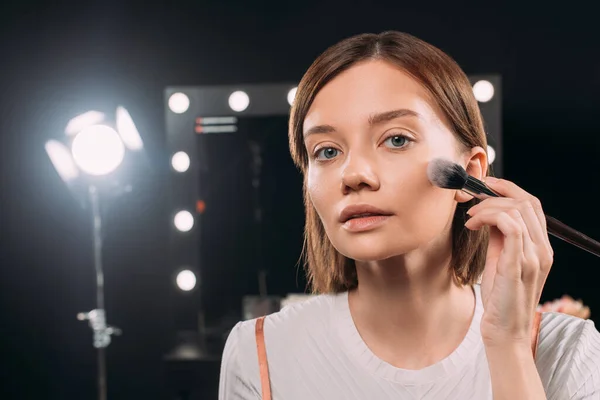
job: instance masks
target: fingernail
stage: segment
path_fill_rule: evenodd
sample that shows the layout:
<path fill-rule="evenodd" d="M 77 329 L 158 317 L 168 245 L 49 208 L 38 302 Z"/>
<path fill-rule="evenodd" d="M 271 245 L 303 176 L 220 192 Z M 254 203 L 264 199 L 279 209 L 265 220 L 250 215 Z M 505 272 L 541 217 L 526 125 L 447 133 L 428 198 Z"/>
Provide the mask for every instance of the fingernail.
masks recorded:
<path fill-rule="evenodd" d="M 497 182 L 498 180 L 497 178 L 491 177 L 485 177 L 484 180 L 484 182 L 488 183 L 492 183 L 493 184 Z"/>

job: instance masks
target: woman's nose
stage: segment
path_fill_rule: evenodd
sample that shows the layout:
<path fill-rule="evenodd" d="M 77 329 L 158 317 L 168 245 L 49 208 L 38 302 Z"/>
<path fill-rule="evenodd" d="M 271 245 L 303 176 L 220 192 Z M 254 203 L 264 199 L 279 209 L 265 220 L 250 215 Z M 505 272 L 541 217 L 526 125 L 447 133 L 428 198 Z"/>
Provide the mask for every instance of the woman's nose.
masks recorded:
<path fill-rule="evenodd" d="M 342 172 L 341 185 L 343 193 L 347 194 L 353 191 L 358 191 L 362 189 L 371 190 L 378 190 L 380 186 L 380 182 L 378 177 L 373 168 L 373 165 L 368 160 L 354 156 L 348 159 L 345 167 Z"/>

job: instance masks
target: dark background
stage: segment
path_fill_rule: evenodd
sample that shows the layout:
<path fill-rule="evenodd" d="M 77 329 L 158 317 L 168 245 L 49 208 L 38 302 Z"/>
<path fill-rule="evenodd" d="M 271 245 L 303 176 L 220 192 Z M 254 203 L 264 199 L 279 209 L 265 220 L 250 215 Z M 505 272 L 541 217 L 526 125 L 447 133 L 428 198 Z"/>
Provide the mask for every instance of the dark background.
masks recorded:
<path fill-rule="evenodd" d="M 79 2 L 4 1 L 0 7 L 0 307 L 0 399 L 87 399 L 95 397 L 95 359 L 89 327 L 75 319 L 76 313 L 94 308 L 94 276 L 91 261 L 90 216 L 77 206 L 56 174 L 43 149 L 44 141 L 60 135 L 67 121 L 79 112 L 120 103 L 127 107 L 142 134 L 152 165 L 146 172 L 141 194 L 116 201 L 106 221 L 106 291 L 109 322 L 124 328 L 124 336 L 115 339 L 108 349 L 109 399 L 168 398 L 161 356 L 169 349 L 177 322 L 172 308 L 182 301 L 173 298 L 173 283 L 165 253 L 170 210 L 166 209 L 165 189 L 168 185 L 168 155 L 165 148 L 163 90 L 166 86 L 298 81 L 313 59 L 328 46 L 352 34 L 392 29 L 409 32 L 441 48 L 455 58 L 468 74 L 499 73 L 503 79 L 504 175 L 541 198 L 548 213 L 595 238 L 600 237 L 598 201 L 600 141 L 598 126 L 600 81 L 600 30 L 593 10 L 570 3 L 553 8 L 547 2 L 487 2 L 485 6 L 443 2 L 390 2 L 386 4 L 294 2 L 119 2 L 110 0 Z M 567 293 L 590 304 L 595 321 L 600 310 L 598 258 L 553 239 L 557 258 L 544 294 L 545 301 Z M 294 265 L 285 265 L 289 273 L 280 276 L 288 281 L 297 273 Z M 270 280 L 272 291 L 279 290 Z"/>

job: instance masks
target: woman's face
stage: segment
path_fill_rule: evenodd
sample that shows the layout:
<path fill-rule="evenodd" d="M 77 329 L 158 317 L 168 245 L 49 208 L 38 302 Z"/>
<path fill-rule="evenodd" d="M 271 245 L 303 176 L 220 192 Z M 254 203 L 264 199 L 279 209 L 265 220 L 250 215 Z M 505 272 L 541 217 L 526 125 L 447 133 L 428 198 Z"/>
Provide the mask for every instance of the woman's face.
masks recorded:
<path fill-rule="evenodd" d="M 309 196 L 334 247 L 345 256 L 358 261 L 381 260 L 411 252 L 417 249 L 448 243 L 449 232 L 456 205 L 455 192 L 434 187 L 427 178 L 427 164 L 434 158 L 441 157 L 465 164 L 457 140 L 442 120 L 441 114 L 420 84 L 400 69 L 384 61 L 369 61 L 358 64 L 339 75 L 325 86 L 317 95 L 305 119 L 303 127 L 306 148 L 309 155 L 306 182 Z"/>

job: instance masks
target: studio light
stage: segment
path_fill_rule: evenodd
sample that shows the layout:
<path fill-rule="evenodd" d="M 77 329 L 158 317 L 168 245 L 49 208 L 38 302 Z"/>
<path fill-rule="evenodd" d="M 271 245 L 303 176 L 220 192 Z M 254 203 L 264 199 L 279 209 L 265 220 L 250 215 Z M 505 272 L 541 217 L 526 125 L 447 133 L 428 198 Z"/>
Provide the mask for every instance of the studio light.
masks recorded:
<path fill-rule="evenodd" d="M 176 171 L 182 173 L 188 170 L 190 165 L 190 158 L 186 152 L 180 151 L 179 151 L 172 156 L 171 161 L 172 168 Z"/>
<path fill-rule="evenodd" d="M 188 232 L 193 228 L 194 224 L 194 217 L 189 211 L 183 210 L 178 212 L 177 212 L 174 218 L 174 224 L 177 229 L 182 232 Z"/>
<path fill-rule="evenodd" d="M 249 106 L 250 100 L 248 94 L 242 91 L 234 91 L 229 97 L 228 103 L 230 107 L 233 111 L 240 112 L 245 110 Z"/>
<path fill-rule="evenodd" d="M 183 291 L 191 291 L 196 285 L 197 280 L 195 275 L 192 271 L 188 270 L 183 270 L 177 274 L 176 283 L 179 289 Z"/>
<path fill-rule="evenodd" d="M 289 91 L 287 95 L 287 100 L 289 105 L 292 106 L 294 102 L 296 94 L 298 88 L 296 87 L 295 87 Z"/>
<path fill-rule="evenodd" d="M 72 193 L 91 213 L 93 248 L 93 262 L 96 280 L 96 309 L 76 314 L 79 320 L 87 320 L 93 332 L 93 344 L 98 353 L 98 400 L 106 400 L 107 395 L 106 378 L 106 359 L 105 350 L 111 342 L 111 336 L 120 334 L 120 330 L 107 324 L 104 302 L 104 283 L 102 249 L 103 244 L 102 223 L 102 216 L 100 204 L 101 194 L 106 192 L 111 195 L 125 193 L 130 184 L 120 175 L 118 180 L 116 174 L 128 152 L 142 154 L 143 142 L 131 117 L 126 109 L 119 106 L 111 117 L 99 111 L 88 111 L 70 120 L 66 125 L 62 141 L 53 139 L 46 142 L 45 149 L 60 178 L 65 182 Z"/>
<path fill-rule="evenodd" d="M 494 88 L 493 84 L 486 80 L 480 80 L 473 85 L 473 89 L 474 95 L 477 101 L 482 102 L 488 102 L 493 98 L 494 94 Z"/>
<path fill-rule="evenodd" d="M 62 180 L 68 183 L 79 177 L 79 172 L 68 148 L 62 143 L 56 140 L 49 140 L 45 145 L 45 149 L 51 161 Z"/>
<path fill-rule="evenodd" d="M 106 113 L 98 111 L 89 111 L 72 118 L 66 125 L 62 139 L 51 139 L 46 142 L 45 149 L 52 163 L 62 180 L 67 183 L 73 194 L 80 202 L 85 203 L 82 197 L 87 198 L 88 193 L 83 193 L 79 190 L 90 185 L 102 186 L 111 179 L 115 182 L 123 181 L 113 175 L 130 153 L 133 158 L 136 153 L 145 156 L 143 142 L 135 124 L 128 111 L 123 106 L 118 106 L 114 113 Z M 103 178 L 111 174 L 111 178 Z"/>
<path fill-rule="evenodd" d="M 84 113 L 78 116 L 71 119 L 65 128 L 65 134 L 68 136 L 74 136 L 86 127 L 98 124 L 105 120 L 106 117 L 104 113 L 97 111 L 92 110 Z"/>
<path fill-rule="evenodd" d="M 143 142 L 135 124 L 128 111 L 123 106 L 118 106 L 116 110 L 116 124 L 117 130 L 125 146 L 132 151 L 139 151 L 143 149 Z"/>
<path fill-rule="evenodd" d="M 494 161 L 496 157 L 496 152 L 494 148 L 492 146 L 488 145 L 487 147 L 488 159 L 488 164 L 490 164 L 491 165 Z"/>
<path fill-rule="evenodd" d="M 93 125 L 84 129 L 76 135 L 72 143 L 72 156 L 77 166 L 86 173 L 95 176 L 99 176 L 108 174 L 112 172 L 122 163 L 125 153 L 125 146 L 118 133 L 113 129 L 105 125 Z"/>
<path fill-rule="evenodd" d="M 171 95 L 168 101 L 168 104 L 171 111 L 177 114 L 181 114 L 186 112 L 189 109 L 190 103 L 189 97 L 183 93 L 178 92 Z"/>

